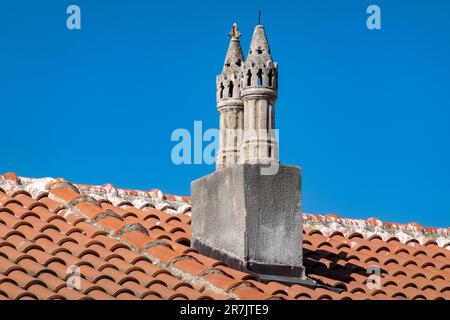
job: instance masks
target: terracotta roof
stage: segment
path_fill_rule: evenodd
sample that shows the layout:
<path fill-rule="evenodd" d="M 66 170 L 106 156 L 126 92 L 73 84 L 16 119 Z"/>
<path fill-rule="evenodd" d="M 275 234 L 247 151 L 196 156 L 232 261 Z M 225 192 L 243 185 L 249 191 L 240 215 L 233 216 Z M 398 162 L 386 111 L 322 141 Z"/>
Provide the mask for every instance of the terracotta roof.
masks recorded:
<path fill-rule="evenodd" d="M 384 223 L 374 218 L 366 220 L 340 218 L 334 215 L 325 216 L 304 214 L 304 263 L 308 276 L 318 282 L 319 287 L 311 288 L 296 284 L 289 286 L 276 282 L 262 283 L 252 275 L 229 268 L 222 262 L 201 255 L 189 247 L 191 238 L 190 198 L 163 194 L 160 190 L 142 191 L 118 189 L 109 184 L 102 186 L 76 185 L 61 179 L 44 178 L 40 179 L 24 178 L 9 173 L 0 176 L 0 300 L 5 299 L 450 299 L 450 242 L 449 229 L 428 228 L 412 223 L 407 225 Z M 367 284 L 369 266 L 380 266 L 381 274 L 380 288 L 373 288 Z M 81 276 L 80 290 L 70 288 L 71 277 L 79 271 Z"/>

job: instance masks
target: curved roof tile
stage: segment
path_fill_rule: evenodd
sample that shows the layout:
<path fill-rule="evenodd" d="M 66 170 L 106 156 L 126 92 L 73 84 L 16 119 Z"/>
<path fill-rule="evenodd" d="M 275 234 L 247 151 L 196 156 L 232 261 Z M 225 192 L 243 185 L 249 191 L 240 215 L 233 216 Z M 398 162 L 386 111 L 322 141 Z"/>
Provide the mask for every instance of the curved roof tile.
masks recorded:
<path fill-rule="evenodd" d="M 222 262 L 202 255 L 189 247 L 191 236 L 190 198 L 165 194 L 157 189 L 146 191 L 121 189 L 109 184 L 98 186 L 73 184 L 63 179 L 45 178 L 41 179 L 25 178 L 10 173 L 0 176 L 0 299 L 260 299 L 450 299 L 450 242 L 449 229 L 424 227 L 414 223 L 404 224 L 386 223 L 374 217 L 366 220 L 342 218 L 334 214 L 322 216 L 304 213 L 304 244 L 306 274 L 320 284 L 315 289 L 295 284 L 289 286 L 276 282 L 262 283 L 253 275 L 232 269 Z M 78 284 L 75 277 L 80 276 L 79 287 L 74 290 L 70 286 Z"/>

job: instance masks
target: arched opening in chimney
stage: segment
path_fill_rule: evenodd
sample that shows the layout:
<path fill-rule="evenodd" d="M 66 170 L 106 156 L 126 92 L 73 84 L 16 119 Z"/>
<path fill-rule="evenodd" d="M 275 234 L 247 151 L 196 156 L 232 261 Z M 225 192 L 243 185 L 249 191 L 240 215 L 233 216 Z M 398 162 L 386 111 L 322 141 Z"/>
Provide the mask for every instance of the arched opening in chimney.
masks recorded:
<path fill-rule="evenodd" d="M 273 85 L 273 71 L 271 68 L 268 74 L 268 83 L 269 87 L 272 87 Z"/>
<path fill-rule="evenodd" d="M 234 85 L 232 81 L 230 81 L 228 87 L 228 97 L 232 97 L 233 95 L 233 93 Z"/>
<path fill-rule="evenodd" d="M 257 74 L 258 82 L 258 86 L 262 86 L 262 76 L 263 74 L 262 69 L 259 69 Z"/>
<path fill-rule="evenodd" d="M 223 97 L 224 86 L 222 82 L 220 85 L 220 92 L 219 96 L 220 94 L 220 99 L 224 98 Z"/>

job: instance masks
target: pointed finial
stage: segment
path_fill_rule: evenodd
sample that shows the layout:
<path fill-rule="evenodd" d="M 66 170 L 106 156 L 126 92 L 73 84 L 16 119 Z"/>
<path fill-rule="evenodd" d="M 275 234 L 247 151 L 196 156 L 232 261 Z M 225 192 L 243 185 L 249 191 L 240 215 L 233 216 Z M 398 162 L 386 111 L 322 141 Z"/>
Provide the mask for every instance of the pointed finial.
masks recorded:
<path fill-rule="evenodd" d="M 233 23 L 232 29 L 230 33 L 229 34 L 230 38 L 233 39 L 239 39 L 241 35 L 241 33 L 238 29 L 237 23 Z"/>
<path fill-rule="evenodd" d="M 258 25 L 261 25 L 261 10 L 259 10 L 258 17 Z"/>

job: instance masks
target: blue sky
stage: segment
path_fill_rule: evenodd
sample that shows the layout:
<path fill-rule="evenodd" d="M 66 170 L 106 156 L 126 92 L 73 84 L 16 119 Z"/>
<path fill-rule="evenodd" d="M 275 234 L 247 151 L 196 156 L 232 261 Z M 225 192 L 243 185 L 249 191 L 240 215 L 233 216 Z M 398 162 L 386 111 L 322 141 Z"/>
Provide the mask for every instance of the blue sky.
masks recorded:
<path fill-rule="evenodd" d="M 303 210 L 315 213 L 334 213 L 347 217 L 366 218 L 374 216 L 386 221 L 405 222 L 415 221 L 425 225 L 446 227 L 450 225 L 450 87 L 450 2 L 438 0 L 344 1 L 163 1 L 60 1 L 1 1 L 0 6 L 0 105 L 1 114 L 0 173 L 12 171 L 22 176 L 39 177 L 63 177 L 75 183 L 101 184 L 111 183 L 119 187 L 141 189 L 159 188 L 167 193 L 190 194 L 190 181 L 214 171 L 214 167 L 207 165 L 173 165 L 170 154 L 175 143 L 170 140 L 172 130 L 179 128 L 193 129 L 195 119 L 203 121 L 203 129 L 218 127 L 218 117 L 215 102 L 215 75 L 220 72 L 228 43 L 228 33 L 234 20 L 239 24 L 243 49 L 247 53 L 250 39 L 260 8 L 274 59 L 279 63 L 280 86 L 276 117 L 280 135 L 280 158 L 283 163 L 301 165 L 303 174 Z M 382 29 L 374 32 L 366 28 L 366 8 L 371 4 L 379 4 L 382 14 Z M 81 7 L 82 30 L 69 31 L 66 27 L 66 9 L 72 3 Z"/>

